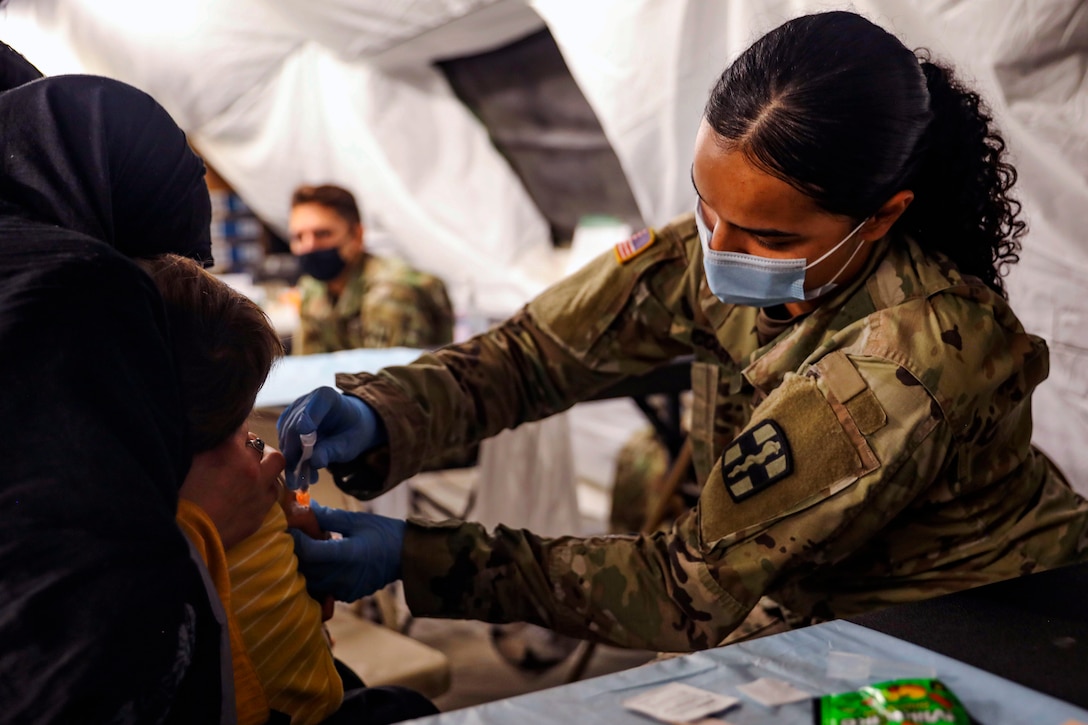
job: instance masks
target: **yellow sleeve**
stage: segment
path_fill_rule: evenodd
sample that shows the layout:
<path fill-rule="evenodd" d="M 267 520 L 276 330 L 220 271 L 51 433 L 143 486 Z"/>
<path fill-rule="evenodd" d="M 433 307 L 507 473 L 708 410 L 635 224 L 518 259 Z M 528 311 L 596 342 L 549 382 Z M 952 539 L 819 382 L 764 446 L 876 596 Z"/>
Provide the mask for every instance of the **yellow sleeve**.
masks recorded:
<path fill-rule="evenodd" d="M 324 720 L 339 708 L 343 695 L 342 681 L 335 669 L 332 654 L 322 628 L 321 607 L 306 591 L 305 579 L 299 572 L 292 539 L 286 531 L 286 516 L 276 503 L 269 510 L 259 530 L 227 552 L 233 612 L 261 683 L 273 709 L 290 715 L 293 725 L 307 725 Z"/>
<path fill-rule="evenodd" d="M 241 635 L 240 627 L 231 607 L 231 591 L 225 553 L 214 523 L 198 505 L 185 499 L 179 499 L 176 521 L 181 529 L 199 551 L 206 564 L 227 616 L 234 678 L 237 718 L 239 725 L 258 725 L 266 722 L 270 716 L 270 707 Z"/>

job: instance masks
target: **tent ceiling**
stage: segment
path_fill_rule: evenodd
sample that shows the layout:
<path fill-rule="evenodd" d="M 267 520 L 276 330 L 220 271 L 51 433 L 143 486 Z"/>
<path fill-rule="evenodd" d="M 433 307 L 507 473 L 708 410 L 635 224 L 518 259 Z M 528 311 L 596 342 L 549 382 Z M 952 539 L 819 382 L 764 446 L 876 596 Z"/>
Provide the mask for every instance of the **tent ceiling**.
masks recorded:
<path fill-rule="evenodd" d="M 613 216 L 635 228 L 642 227 L 642 219 L 621 167 L 593 111 L 570 74 L 550 33 L 545 29 L 493 51 L 437 63 L 457 95 L 487 127 L 493 144 L 506 158 L 549 223 L 553 242 L 569 242 L 580 219 L 593 214 Z"/>

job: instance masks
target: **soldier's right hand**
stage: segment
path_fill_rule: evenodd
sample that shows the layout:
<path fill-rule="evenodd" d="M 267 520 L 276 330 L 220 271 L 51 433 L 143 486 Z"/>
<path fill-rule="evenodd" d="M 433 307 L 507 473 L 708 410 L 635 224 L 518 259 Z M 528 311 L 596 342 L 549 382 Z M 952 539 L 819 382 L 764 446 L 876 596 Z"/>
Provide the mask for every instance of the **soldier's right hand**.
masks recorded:
<path fill-rule="evenodd" d="M 359 398 L 342 394 L 332 387 L 321 387 L 293 401 L 282 413 L 277 423 L 280 447 L 286 461 L 285 477 L 288 488 L 294 489 L 316 482 L 316 470 L 325 467 L 331 462 L 349 462 L 365 452 L 386 442 L 386 432 L 383 424 L 373 409 Z M 309 460 L 299 465 L 304 449 L 301 435 L 317 433 Z"/>
<path fill-rule="evenodd" d="M 322 530 L 340 533 L 342 537 L 326 540 L 314 540 L 296 529 L 289 530 L 295 541 L 295 552 L 309 589 L 322 594 L 331 594 L 338 600 L 349 602 L 371 594 L 402 577 L 402 550 L 406 527 L 405 521 L 360 511 L 349 511 L 324 507 L 314 502 L 311 508 Z"/>

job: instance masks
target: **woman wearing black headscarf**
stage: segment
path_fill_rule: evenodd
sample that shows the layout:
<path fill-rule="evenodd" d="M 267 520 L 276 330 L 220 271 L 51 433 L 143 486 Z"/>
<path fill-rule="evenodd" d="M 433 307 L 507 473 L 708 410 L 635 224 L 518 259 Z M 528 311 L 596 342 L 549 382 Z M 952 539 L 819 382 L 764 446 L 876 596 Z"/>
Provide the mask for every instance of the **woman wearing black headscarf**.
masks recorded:
<path fill-rule="evenodd" d="M 0 722 L 228 722 L 234 719 L 230 672 L 222 668 L 220 618 L 186 542 L 174 523 L 178 488 L 192 460 L 161 300 L 150 279 L 127 258 L 171 251 L 210 264 L 209 205 L 202 164 L 168 114 L 146 94 L 116 81 L 71 75 L 33 81 L 0 93 L 0 384 L 0 659 Z"/>

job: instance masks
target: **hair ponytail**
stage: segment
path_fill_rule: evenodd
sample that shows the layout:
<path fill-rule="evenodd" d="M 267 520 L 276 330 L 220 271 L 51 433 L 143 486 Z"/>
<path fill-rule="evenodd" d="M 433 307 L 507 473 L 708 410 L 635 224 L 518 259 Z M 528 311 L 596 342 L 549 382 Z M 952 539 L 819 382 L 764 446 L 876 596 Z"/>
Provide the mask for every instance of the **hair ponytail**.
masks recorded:
<path fill-rule="evenodd" d="M 1018 218 L 1022 206 L 1009 193 L 1017 178 L 1016 169 L 1005 161 L 1006 143 L 993 124 L 990 112 L 978 95 L 961 85 L 950 70 L 930 61 L 925 51 L 919 51 L 919 57 L 930 97 L 931 121 L 919 144 L 915 171 L 905 185 L 914 191 L 916 197 L 897 224 L 925 249 L 943 253 L 954 261 L 961 272 L 978 277 L 1004 297 L 1006 292 L 1001 278 L 1005 267 L 1018 261 L 1019 239 L 1026 230 L 1026 224 Z"/>

